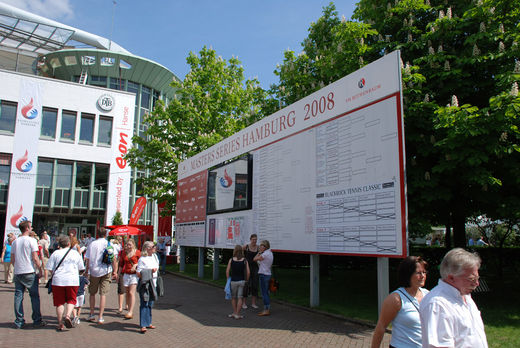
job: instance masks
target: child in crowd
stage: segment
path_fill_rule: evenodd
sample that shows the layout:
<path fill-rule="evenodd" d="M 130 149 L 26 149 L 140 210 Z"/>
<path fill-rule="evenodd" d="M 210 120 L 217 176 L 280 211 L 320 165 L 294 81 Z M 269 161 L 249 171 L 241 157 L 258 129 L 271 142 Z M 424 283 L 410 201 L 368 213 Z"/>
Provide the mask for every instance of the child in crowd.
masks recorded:
<path fill-rule="evenodd" d="M 83 275 L 84 271 L 80 271 L 80 283 L 77 294 L 77 301 L 75 307 L 73 311 L 74 318 L 73 321 L 75 325 L 80 324 L 80 319 L 81 307 L 83 306 L 85 298 L 85 290 L 89 282 L 88 278 Z"/>

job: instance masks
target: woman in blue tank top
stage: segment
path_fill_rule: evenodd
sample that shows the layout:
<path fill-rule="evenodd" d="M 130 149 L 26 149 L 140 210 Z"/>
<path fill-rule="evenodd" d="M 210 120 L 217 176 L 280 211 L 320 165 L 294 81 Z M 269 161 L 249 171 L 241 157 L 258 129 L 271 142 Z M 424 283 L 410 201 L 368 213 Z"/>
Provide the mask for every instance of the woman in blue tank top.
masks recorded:
<path fill-rule="evenodd" d="M 11 263 L 11 247 L 13 240 L 14 242 L 15 236 L 10 233 L 4 245 L 0 259 L 1 259 L 4 266 L 5 282 L 6 283 L 12 283 L 13 281 L 13 266 Z"/>
<path fill-rule="evenodd" d="M 372 338 L 372 348 L 379 348 L 386 329 L 391 322 L 392 324 L 392 336 L 390 344 L 390 348 L 414 348 L 422 346 L 421 330 L 421 326 L 419 314 L 419 304 L 428 291 L 423 288 L 426 280 L 426 271 L 427 263 L 421 257 L 413 256 L 409 256 L 403 260 L 399 266 L 398 272 L 399 288 L 388 296 L 383 303 L 379 319 Z"/>

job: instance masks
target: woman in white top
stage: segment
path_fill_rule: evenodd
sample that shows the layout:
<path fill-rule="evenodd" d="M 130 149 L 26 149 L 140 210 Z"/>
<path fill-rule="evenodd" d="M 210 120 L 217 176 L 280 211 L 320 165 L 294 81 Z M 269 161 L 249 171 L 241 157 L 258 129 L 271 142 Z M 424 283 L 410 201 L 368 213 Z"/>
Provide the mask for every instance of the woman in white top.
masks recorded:
<path fill-rule="evenodd" d="M 264 306 L 264 310 L 257 315 L 261 316 L 266 316 L 270 315 L 270 308 L 269 285 L 271 277 L 271 269 L 273 262 L 273 255 L 270 249 L 270 243 L 266 240 L 262 240 L 259 247 L 259 253 L 255 256 L 253 260 L 258 262 L 259 268 L 258 272 L 259 276 L 260 287 L 262 294 L 263 302 Z"/>
<path fill-rule="evenodd" d="M 140 332 L 145 333 L 149 329 L 155 329 L 155 327 L 152 323 L 152 309 L 155 299 L 156 293 L 155 288 L 157 285 L 157 279 L 159 266 L 159 262 L 158 258 L 155 254 L 155 247 L 154 243 L 150 241 L 146 241 L 143 245 L 142 251 L 137 266 L 136 273 L 140 280 L 139 281 L 138 289 L 140 297 Z"/>
<path fill-rule="evenodd" d="M 79 284 L 79 271 L 85 269 L 82 258 L 75 248 L 71 248 L 70 238 L 65 235 L 58 236 L 58 244 L 60 248 L 51 255 L 45 268 L 52 273 L 52 288 L 53 300 L 57 315 L 58 323 L 57 331 L 63 331 L 65 326 L 72 329 L 73 325 L 71 317 L 76 301 Z"/>
<path fill-rule="evenodd" d="M 426 273 L 427 262 L 420 257 L 414 256 L 409 256 L 400 263 L 398 271 L 398 276 L 399 288 L 387 296 L 383 303 L 378 322 L 373 335 L 371 348 L 379 348 L 385 331 L 391 321 L 392 323 L 392 338 L 390 343 L 390 347 L 418 348 L 422 346 L 421 325 L 419 313 L 419 304 L 428 292 L 424 287 L 426 279 Z"/>

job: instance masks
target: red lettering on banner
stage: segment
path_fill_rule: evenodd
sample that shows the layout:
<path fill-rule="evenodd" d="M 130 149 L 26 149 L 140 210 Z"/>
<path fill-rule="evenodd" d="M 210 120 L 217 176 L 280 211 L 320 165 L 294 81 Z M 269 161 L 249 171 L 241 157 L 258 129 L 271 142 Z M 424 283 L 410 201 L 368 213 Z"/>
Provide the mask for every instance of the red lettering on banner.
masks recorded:
<path fill-rule="evenodd" d="M 120 137 L 118 149 L 121 155 L 121 156 L 116 157 L 116 162 L 117 166 L 121 169 L 125 169 L 127 162 L 123 157 L 127 152 L 127 142 L 124 138 L 129 136 L 125 133 L 121 132 Z"/>

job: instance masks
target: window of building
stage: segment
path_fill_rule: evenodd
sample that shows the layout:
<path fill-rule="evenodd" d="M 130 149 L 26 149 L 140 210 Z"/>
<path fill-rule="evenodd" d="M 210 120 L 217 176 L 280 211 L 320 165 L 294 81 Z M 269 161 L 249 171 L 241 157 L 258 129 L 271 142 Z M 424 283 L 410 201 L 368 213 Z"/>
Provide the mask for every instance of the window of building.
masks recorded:
<path fill-rule="evenodd" d="M 117 78 L 110 77 L 110 84 L 109 88 L 117 90 L 125 90 L 126 80 Z"/>
<path fill-rule="evenodd" d="M 141 107 L 144 108 L 149 109 L 150 107 L 151 94 L 151 90 L 149 87 L 143 86 L 142 85 L 141 94 Z"/>
<path fill-rule="evenodd" d="M 89 189 L 91 176 L 92 166 L 90 163 L 76 163 L 76 178 L 75 187 L 79 189 Z"/>
<path fill-rule="evenodd" d="M 76 118 L 77 117 L 75 112 L 69 111 L 63 111 L 62 113 L 61 134 L 60 139 L 62 140 L 74 142 L 75 138 Z"/>
<path fill-rule="evenodd" d="M 96 190 L 107 190 L 109 174 L 109 166 L 107 165 L 96 164 L 95 171 L 95 181 L 94 185 Z"/>
<path fill-rule="evenodd" d="M 89 199 L 89 192 L 91 175 L 92 169 L 92 165 L 88 163 L 76 163 L 76 177 L 75 186 L 74 207 L 84 208 L 88 209 Z"/>
<path fill-rule="evenodd" d="M 91 114 L 83 113 L 81 114 L 80 135 L 80 142 L 84 143 L 93 144 L 94 124 L 95 115 Z"/>
<path fill-rule="evenodd" d="M 135 93 L 136 95 L 135 101 L 135 105 L 138 105 L 139 86 L 140 85 L 136 83 L 131 81 L 128 81 L 127 84 L 127 91 L 130 92 Z"/>
<path fill-rule="evenodd" d="M 107 87 L 107 77 L 105 76 L 98 76 L 94 75 L 90 77 L 90 85 L 98 86 L 103 87 Z"/>
<path fill-rule="evenodd" d="M 50 198 L 52 183 L 53 171 L 54 163 L 50 161 L 40 161 L 39 159 L 38 164 L 37 185 L 36 192 L 35 205 L 44 205 L 48 206 L 50 202 Z"/>
<path fill-rule="evenodd" d="M 155 89 L 153 93 L 152 104 L 152 109 L 155 108 L 155 105 L 158 100 L 160 100 L 160 95 L 159 91 L 155 91 Z"/>
<path fill-rule="evenodd" d="M 65 65 L 69 66 L 73 65 L 75 65 L 77 64 L 77 60 L 75 56 L 67 56 L 64 58 L 65 64 Z"/>
<path fill-rule="evenodd" d="M 17 103 L 5 101 L 1 101 L 0 106 L 0 131 L 6 131 L 14 134 L 17 107 Z"/>
<path fill-rule="evenodd" d="M 131 69 L 132 67 L 132 65 L 126 61 L 122 59 L 120 59 L 120 65 L 119 63 L 120 68 L 125 69 Z"/>
<path fill-rule="evenodd" d="M 111 57 L 102 57 L 100 61 L 100 65 L 103 66 L 113 66 L 115 63 L 115 58 Z"/>
<path fill-rule="evenodd" d="M 6 154 L 0 154 L 0 204 L 6 204 L 8 195 L 8 189 L 10 174 L 10 170 L 11 156 Z"/>
<path fill-rule="evenodd" d="M 107 190 L 109 174 L 109 167 L 106 165 L 96 164 L 95 169 L 95 187 L 93 193 L 93 202 L 92 209 L 106 209 L 106 202 Z"/>
<path fill-rule="evenodd" d="M 82 65 L 94 65 L 96 62 L 96 57 L 94 56 L 83 56 L 81 57 Z"/>
<path fill-rule="evenodd" d="M 106 117 L 100 117 L 99 120 L 98 141 L 98 145 L 111 145 L 112 129 L 112 118 Z"/>
<path fill-rule="evenodd" d="M 46 108 L 45 106 L 42 110 L 42 114 L 41 135 L 42 137 L 47 138 L 55 139 L 56 133 L 56 128 L 58 109 Z"/>
<path fill-rule="evenodd" d="M 56 207 L 57 206 L 68 207 L 70 203 L 70 192 L 72 180 L 72 163 L 62 163 L 58 162 L 57 167 L 56 187 L 55 194 L 55 199 L 54 203 Z"/>
<path fill-rule="evenodd" d="M 50 60 L 50 64 L 52 67 L 53 68 L 59 68 L 61 65 L 60 60 L 59 62 L 59 58 L 55 57 Z"/>

